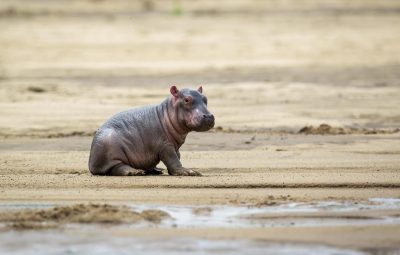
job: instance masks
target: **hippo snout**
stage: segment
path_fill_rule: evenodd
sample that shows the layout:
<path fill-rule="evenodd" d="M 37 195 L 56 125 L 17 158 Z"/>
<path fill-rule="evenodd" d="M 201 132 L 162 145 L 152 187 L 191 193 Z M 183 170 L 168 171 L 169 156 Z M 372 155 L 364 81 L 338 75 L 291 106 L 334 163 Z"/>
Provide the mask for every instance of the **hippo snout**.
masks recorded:
<path fill-rule="evenodd" d="M 214 122 L 215 119 L 213 114 L 204 114 L 203 117 L 206 121 L 209 121 Z"/>
<path fill-rule="evenodd" d="M 215 118 L 213 114 L 203 114 L 203 121 L 205 124 L 209 129 L 213 127 L 214 127 L 215 122 Z"/>

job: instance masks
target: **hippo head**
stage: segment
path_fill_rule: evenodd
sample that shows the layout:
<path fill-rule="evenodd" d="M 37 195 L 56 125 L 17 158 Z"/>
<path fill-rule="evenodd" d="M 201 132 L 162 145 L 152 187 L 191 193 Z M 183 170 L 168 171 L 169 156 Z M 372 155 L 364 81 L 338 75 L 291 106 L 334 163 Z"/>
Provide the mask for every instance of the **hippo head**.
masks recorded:
<path fill-rule="evenodd" d="M 170 89 L 172 96 L 173 103 L 178 120 L 179 123 L 187 128 L 192 131 L 206 131 L 214 127 L 214 115 L 209 112 L 207 108 L 207 99 L 202 93 L 202 88 L 201 86 L 196 90 L 185 89 L 179 90 L 176 86 L 172 86 Z"/>

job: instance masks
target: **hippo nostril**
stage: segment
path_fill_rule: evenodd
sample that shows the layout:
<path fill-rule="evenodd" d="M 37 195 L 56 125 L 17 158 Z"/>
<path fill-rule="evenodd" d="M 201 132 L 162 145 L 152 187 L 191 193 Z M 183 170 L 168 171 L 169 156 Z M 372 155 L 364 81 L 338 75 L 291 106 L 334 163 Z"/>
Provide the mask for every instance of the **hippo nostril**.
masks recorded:
<path fill-rule="evenodd" d="M 208 119 L 214 120 L 214 115 L 210 114 L 205 114 L 204 113 L 203 118 Z"/>

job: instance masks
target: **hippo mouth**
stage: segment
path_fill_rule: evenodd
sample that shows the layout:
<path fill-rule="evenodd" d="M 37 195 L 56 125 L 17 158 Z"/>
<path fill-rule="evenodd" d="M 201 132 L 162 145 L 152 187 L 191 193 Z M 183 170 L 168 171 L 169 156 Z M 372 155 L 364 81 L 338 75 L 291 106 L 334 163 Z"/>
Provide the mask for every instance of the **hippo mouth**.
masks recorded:
<path fill-rule="evenodd" d="M 207 131 L 214 127 L 215 123 L 215 121 L 213 120 L 203 120 L 199 123 L 201 124 L 196 126 L 193 128 L 194 131 L 201 132 Z"/>

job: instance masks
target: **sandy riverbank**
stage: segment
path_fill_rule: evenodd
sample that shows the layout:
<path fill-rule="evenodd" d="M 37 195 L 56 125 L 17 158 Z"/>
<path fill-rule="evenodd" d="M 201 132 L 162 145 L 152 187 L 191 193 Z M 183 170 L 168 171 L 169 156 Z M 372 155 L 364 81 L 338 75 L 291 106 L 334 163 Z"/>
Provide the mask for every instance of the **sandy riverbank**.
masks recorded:
<path fill-rule="evenodd" d="M 400 113 L 399 108 L 400 88 L 399 3 L 395 1 L 331 1 L 288 1 L 266 4 L 262 1 L 224 1 L 219 5 L 207 0 L 201 5 L 194 1 L 169 2 L 163 1 L 74 1 L 68 7 L 63 2 L 25 1 L 2 1 L 0 8 L 0 203 L 2 210 L 58 205 L 67 206 L 77 203 L 101 203 L 136 206 L 202 206 L 269 207 L 298 203 L 312 206 L 325 201 L 371 204 L 371 198 L 400 199 Z M 216 116 L 216 128 L 209 133 L 191 133 L 181 151 L 183 165 L 203 172 L 203 177 L 186 177 L 154 176 L 121 178 L 91 176 L 86 168 L 92 134 L 111 115 L 131 107 L 158 103 L 166 97 L 171 84 L 181 87 L 196 87 L 202 83 L 211 110 Z M 398 217 L 400 208 L 366 210 L 356 207 L 350 215 L 340 216 L 335 210 L 326 212 L 290 214 L 282 211 L 273 215 L 279 222 L 289 223 L 295 219 L 314 219 L 317 224 L 305 226 L 271 226 L 186 228 L 147 226 L 138 229 L 121 227 L 113 228 L 112 234 L 117 242 L 137 238 L 145 245 L 149 237 L 161 241 L 170 236 L 178 238 L 159 246 L 161 250 L 180 248 L 182 238 L 190 238 L 188 249 L 197 250 L 202 240 L 212 240 L 220 250 L 228 252 L 233 240 L 247 249 L 258 247 L 257 239 L 263 242 L 260 252 L 272 246 L 268 242 L 306 245 L 308 252 L 319 245 L 344 248 L 371 254 L 397 252 L 400 246 Z M 2 229 L 0 237 L 11 248 L 19 235 L 23 240 L 53 239 L 56 248 L 71 247 L 81 242 L 104 244 L 102 236 L 84 239 L 94 233 L 103 234 L 104 226 L 94 225 L 93 229 L 66 227 L 65 232 L 15 232 Z M 364 218 L 356 224 L 320 226 L 321 218 Z M 384 219 L 394 220 L 384 224 L 370 222 L 377 218 Z M 71 243 L 57 242 L 66 238 L 71 238 Z M 293 246 L 294 252 L 303 251 L 301 247 Z"/>

